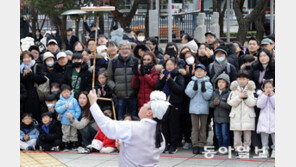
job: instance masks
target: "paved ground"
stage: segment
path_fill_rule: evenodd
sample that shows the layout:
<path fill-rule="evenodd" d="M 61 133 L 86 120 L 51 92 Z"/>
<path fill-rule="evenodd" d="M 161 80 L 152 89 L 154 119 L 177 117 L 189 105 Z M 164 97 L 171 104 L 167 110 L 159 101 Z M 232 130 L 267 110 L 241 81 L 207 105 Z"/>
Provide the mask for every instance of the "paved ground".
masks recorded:
<path fill-rule="evenodd" d="M 184 150 L 183 148 L 179 148 L 179 151 L 175 154 L 162 154 L 160 160 L 160 167 L 275 167 L 274 159 L 262 159 L 252 158 L 259 155 L 250 155 L 250 159 L 236 159 L 232 154 L 232 158 L 228 158 L 228 155 L 220 156 L 222 155 L 215 155 L 213 159 L 207 159 L 202 155 L 196 155 L 192 154 L 192 150 Z M 74 152 L 62 152 L 60 153 L 49 153 L 54 157 L 69 167 L 114 167 L 118 166 L 118 153 L 110 154 L 106 155 L 106 154 L 95 153 L 87 154 L 78 154 Z M 211 145 L 213 135 L 212 131 L 210 131 L 207 145 Z"/>
<path fill-rule="evenodd" d="M 166 154 L 162 154 L 160 160 L 160 167 L 219 167 L 275 167 L 274 159 L 230 159 L 226 156 L 220 156 L 218 155 L 213 158 L 215 159 L 207 159 L 202 155 L 194 155 L 188 150 L 181 150 L 174 155 Z M 118 154 L 107 154 L 109 155 L 97 153 L 88 154 L 66 153 L 49 153 L 54 157 L 69 167 L 114 167 L 118 166 Z"/>

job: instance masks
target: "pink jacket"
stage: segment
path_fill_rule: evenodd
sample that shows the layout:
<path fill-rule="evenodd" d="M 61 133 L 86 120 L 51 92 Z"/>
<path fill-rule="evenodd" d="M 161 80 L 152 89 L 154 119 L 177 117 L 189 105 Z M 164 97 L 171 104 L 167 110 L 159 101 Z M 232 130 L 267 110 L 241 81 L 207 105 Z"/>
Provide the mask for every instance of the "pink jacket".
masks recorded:
<path fill-rule="evenodd" d="M 258 98 L 257 103 L 257 107 L 261 109 L 260 112 L 257 128 L 257 133 L 262 133 L 260 132 L 269 133 L 267 134 L 275 133 L 275 93 L 272 97 L 268 96 L 266 96 L 263 92 Z"/>

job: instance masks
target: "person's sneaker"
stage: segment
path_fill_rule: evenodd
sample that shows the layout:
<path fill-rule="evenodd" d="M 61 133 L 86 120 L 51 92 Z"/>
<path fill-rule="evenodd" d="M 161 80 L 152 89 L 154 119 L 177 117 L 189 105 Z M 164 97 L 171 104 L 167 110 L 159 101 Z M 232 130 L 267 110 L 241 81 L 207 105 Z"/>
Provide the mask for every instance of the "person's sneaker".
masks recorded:
<path fill-rule="evenodd" d="M 162 152 L 164 153 L 168 152 L 170 148 L 170 145 L 166 145 L 165 150 Z"/>
<path fill-rule="evenodd" d="M 271 156 L 270 157 L 270 158 L 275 159 L 275 150 L 273 148 Z"/>
<path fill-rule="evenodd" d="M 82 154 L 86 154 L 90 153 L 90 149 L 82 147 L 78 147 L 77 151 L 78 149 L 78 153 Z"/>
<path fill-rule="evenodd" d="M 262 154 L 262 156 L 268 158 L 269 156 L 269 151 L 270 150 L 266 149 L 265 150 Z"/>
<path fill-rule="evenodd" d="M 53 147 L 52 146 L 51 151 L 58 152 L 60 150 L 59 146 L 55 146 L 57 147 Z"/>
<path fill-rule="evenodd" d="M 184 149 L 188 150 L 191 146 L 191 143 L 186 143 L 188 142 L 184 143 L 183 149 Z"/>
<path fill-rule="evenodd" d="M 77 151 L 78 147 L 79 143 L 78 145 L 78 142 L 72 142 L 72 150 Z"/>
<path fill-rule="evenodd" d="M 177 147 L 171 146 L 170 146 L 169 150 L 169 154 L 174 154 L 178 151 Z"/>
<path fill-rule="evenodd" d="M 35 150 L 34 146 L 31 146 L 27 147 L 26 151 L 27 150 Z"/>
<path fill-rule="evenodd" d="M 70 151 L 70 143 L 69 142 L 65 142 L 64 145 L 64 150 L 62 151 L 66 152 Z"/>
<path fill-rule="evenodd" d="M 199 147 L 193 147 L 193 151 L 192 149 L 193 154 L 199 154 Z"/>
<path fill-rule="evenodd" d="M 197 154 L 203 154 L 204 150 L 204 147 L 199 147 L 199 153 Z"/>

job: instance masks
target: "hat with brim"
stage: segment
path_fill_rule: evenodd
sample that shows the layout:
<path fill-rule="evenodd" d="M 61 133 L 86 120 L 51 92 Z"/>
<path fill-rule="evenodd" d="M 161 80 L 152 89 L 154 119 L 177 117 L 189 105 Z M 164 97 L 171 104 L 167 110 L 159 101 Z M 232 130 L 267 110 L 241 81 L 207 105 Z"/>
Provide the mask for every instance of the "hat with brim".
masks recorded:
<path fill-rule="evenodd" d="M 54 60 L 54 55 L 50 52 L 45 52 L 43 55 L 43 61 L 44 61 L 48 58 L 53 58 Z"/>
<path fill-rule="evenodd" d="M 226 56 L 227 54 L 227 53 L 224 49 L 220 48 L 217 48 L 214 52 L 214 56 L 217 52 L 221 52 L 225 54 Z"/>
<path fill-rule="evenodd" d="M 197 64 L 195 67 L 195 69 L 200 68 L 204 70 L 205 71 L 206 71 L 206 67 L 202 64 Z"/>
<path fill-rule="evenodd" d="M 261 41 L 261 45 L 272 44 L 272 40 L 268 38 L 266 38 Z"/>
<path fill-rule="evenodd" d="M 57 45 L 58 44 L 56 40 L 54 39 L 50 39 L 47 44 L 47 46 L 51 44 L 56 44 Z"/>
<path fill-rule="evenodd" d="M 65 52 L 59 52 L 57 55 L 57 60 L 58 60 L 63 57 L 65 57 L 66 59 L 67 56 Z"/>
<path fill-rule="evenodd" d="M 204 36 L 211 35 L 215 37 L 216 37 L 216 34 L 210 31 L 209 31 L 204 34 L 206 35 Z"/>

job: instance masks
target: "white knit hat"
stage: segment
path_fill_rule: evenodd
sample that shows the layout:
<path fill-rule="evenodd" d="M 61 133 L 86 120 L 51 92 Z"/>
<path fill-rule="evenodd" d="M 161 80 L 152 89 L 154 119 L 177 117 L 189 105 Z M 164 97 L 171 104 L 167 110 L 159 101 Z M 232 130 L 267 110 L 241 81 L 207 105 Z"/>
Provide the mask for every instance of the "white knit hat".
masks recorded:
<path fill-rule="evenodd" d="M 97 47 L 97 53 L 100 54 L 102 54 L 100 53 L 104 50 L 107 50 L 107 47 L 105 45 L 101 45 Z"/>
<path fill-rule="evenodd" d="M 161 91 L 155 90 L 150 94 L 151 108 L 153 114 L 153 118 L 157 118 L 157 119 L 161 120 L 165 114 L 170 104 L 167 100 L 166 102 L 166 97 L 165 93 Z"/>

